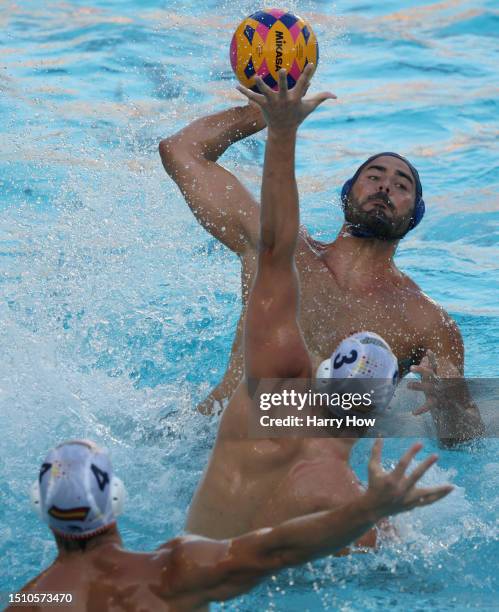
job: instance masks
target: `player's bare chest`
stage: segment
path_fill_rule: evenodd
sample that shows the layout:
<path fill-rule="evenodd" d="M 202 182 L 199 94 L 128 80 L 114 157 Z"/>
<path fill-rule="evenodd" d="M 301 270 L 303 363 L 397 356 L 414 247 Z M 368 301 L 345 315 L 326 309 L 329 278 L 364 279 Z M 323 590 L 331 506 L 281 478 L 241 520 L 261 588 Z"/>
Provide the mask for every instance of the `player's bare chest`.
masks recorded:
<path fill-rule="evenodd" d="M 329 269 L 319 257 L 301 252 L 297 259 L 297 266 L 300 276 L 301 295 L 300 310 L 300 323 L 310 350 L 324 358 L 332 351 L 343 338 L 360 331 L 371 331 L 379 334 L 387 341 L 400 361 L 407 361 L 413 358 L 418 346 L 418 333 L 411 313 L 413 309 L 409 292 L 403 288 L 392 286 L 378 287 L 374 284 L 362 286 L 343 287 L 339 285 L 333 271 Z"/>

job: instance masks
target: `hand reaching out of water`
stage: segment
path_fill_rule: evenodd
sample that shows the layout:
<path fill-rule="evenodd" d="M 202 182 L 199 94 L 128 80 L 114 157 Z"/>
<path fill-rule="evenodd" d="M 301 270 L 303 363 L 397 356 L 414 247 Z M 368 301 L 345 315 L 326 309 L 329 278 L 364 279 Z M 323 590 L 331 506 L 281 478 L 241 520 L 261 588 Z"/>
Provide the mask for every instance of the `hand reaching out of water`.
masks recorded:
<path fill-rule="evenodd" d="M 381 466 L 381 456 L 383 441 L 379 439 L 374 443 L 368 468 L 369 480 L 368 488 L 365 494 L 369 501 L 370 505 L 380 518 L 410 510 L 416 507 L 432 504 L 450 493 L 454 488 L 450 485 L 426 488 L 416 488 L 416 484 L 421 478 L 437 460 L 437 455 L 432 455 L 420 464 L 408 476 L 406 472 L 409 464 L 422 447 L 421 443 L 414 444 L 402 457 L 392 472 L 385 472 Z"/>
<path fill-rule="evenodd" d="M 236 88 L 251 101 L 260 107 L 269 128 L 286 131 L 293 129 L 297 129 L 301 122 L 323 102 L 328 99 L 337 99 L 332 92 L 323 92 L 306 99 L 305 98 L 315 67 L 309 63 L 300 76 L 293 89 L 288 89 L 286 73 L 285 69 L 281 69 L 278 74 L 278 80 L 279 86 L 278 91 L 273 91 L 259 76 L 255 77 L 256 84 L 262 93 L 258 94 L 240 85 Z"/>
<path fill-rule="evenodd" d="M 429 349 L 418 366 L 411 366 L 410 371 L 421 375 L 421 381 L 415 381 L 408 384 L 409 389 L 417 391 L 422 391 L 425 395 L 426 401 L 424 405 L 413 411 L 413 415 L 419 415 L 427 412 L 438 405 L 438 400 L 444 397 L 440 389 L 440 380 L 437 374 L 437 364 L 435 354 Z"/>

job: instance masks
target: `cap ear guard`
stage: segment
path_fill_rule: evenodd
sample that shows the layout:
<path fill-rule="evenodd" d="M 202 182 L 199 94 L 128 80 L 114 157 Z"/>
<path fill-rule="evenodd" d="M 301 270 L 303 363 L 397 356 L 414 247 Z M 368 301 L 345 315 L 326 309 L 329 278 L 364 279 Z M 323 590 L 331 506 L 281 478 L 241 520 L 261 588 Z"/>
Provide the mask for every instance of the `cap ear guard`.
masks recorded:
<path fill-rule="evenodd" d="M 30 500 L 32 509 L 42 521 L 44 519 L 41 506 L 41 498 L 39 482 L 38 477 L 32 484 L 30 490 Z"/>
<path fill-rule="evenodd" d="M 329 358 L 323 361 L 322 361 L 317 370 L 316 374 L 316 378 L 321 379 L 327 379 L 332 377 L 331 366 L 331 358 Z"/>
<path fill-rule="evenodd" d="M 348 179 L 343 185 L 341 192 L 341 202 L 343 209 L 344 209 L 347 203 L 348 197 L 348 196 L 353 185 L 354 180 L 353 176 L 352 178 Z"/>
<path fill-rule="evenodd" d="M 317 370 L 315 377 L 315 388 L 323 392 L 329 392 L 331 384 L 332 375 L 331 362 L 331 357 L 321 362 Z"/>
<path fill-rule="evenodd" d="M 113 476 L 111 482 L 111 499 L 112 511 L 115 518 L 123 513 L 126 496 L 126 490 L 125 486 L 123 482 L 119 477 Z"/>

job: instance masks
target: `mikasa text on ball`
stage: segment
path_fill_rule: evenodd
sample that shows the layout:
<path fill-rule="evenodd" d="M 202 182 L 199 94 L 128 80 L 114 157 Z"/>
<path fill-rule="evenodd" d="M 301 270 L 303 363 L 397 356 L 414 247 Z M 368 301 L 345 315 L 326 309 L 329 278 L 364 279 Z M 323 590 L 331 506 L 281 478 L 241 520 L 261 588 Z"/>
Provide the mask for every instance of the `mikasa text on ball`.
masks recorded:
<path fill-rule="evenodd" d="M 278 72 L 282 67 L 287 71 L 288 88 L 292 89 L 306 65 L 310 62 L 317 66 L 319 55 L 317 40 L 310 25 L 300 17 L 281 9 L 268 9 L 256 12 L 243 20 L 234 33 L 230 48 L 230 58 L 232 67 L 240 83 L 244 86 L 258 92 L 254 79 L 255 75 L 259 75 L 267 85 L 275 90 L 278 90 Z"/>

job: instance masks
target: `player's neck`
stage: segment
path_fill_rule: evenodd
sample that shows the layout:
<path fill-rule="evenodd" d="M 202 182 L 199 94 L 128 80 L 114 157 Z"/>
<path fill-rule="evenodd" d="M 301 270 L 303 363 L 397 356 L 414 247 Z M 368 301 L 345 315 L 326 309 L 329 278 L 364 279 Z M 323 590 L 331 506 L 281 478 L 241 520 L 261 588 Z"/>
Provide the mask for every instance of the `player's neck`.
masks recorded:
<path fill-rule="evenodd" d="M 326 260 L 330 257 L 340 264 L 343 263 L 354 273 L 356 269 L 371 273 L 378 273 L 382 274 L 394 268 L 393 258 L 399 241 L 385 241 L 372 238 L 361 238 L 353 236 L 348 233 L 345 223 L 335 240 L 326 251 L 325 256 Z"/>
<path fill-rule="evenodd" d="M 84 553 L 88 553 L 102 547 L 114 544 L 119 546 L 123 545 L 120 534 L 116 526 L 112 526 L 108 530 L 101 534 L 92 537 L 87 540 L 68 540 L 54 534 L 58 550 L 58 559 L 66 558 L 70 555 L 73 556 Z"/>
<path fill-rule="evenodd" d="M 374 257 L 376 261 L 384 262 L 388 262 L 392 260 L 400 240 L 383 240 L 376 238 L 360 238 L 351 234 L 348 229 L 348 224 L 344 222 L 333 244 L 340 248 L 342 252 L 353 256 L 360 257 L 370 260 Z"/>

